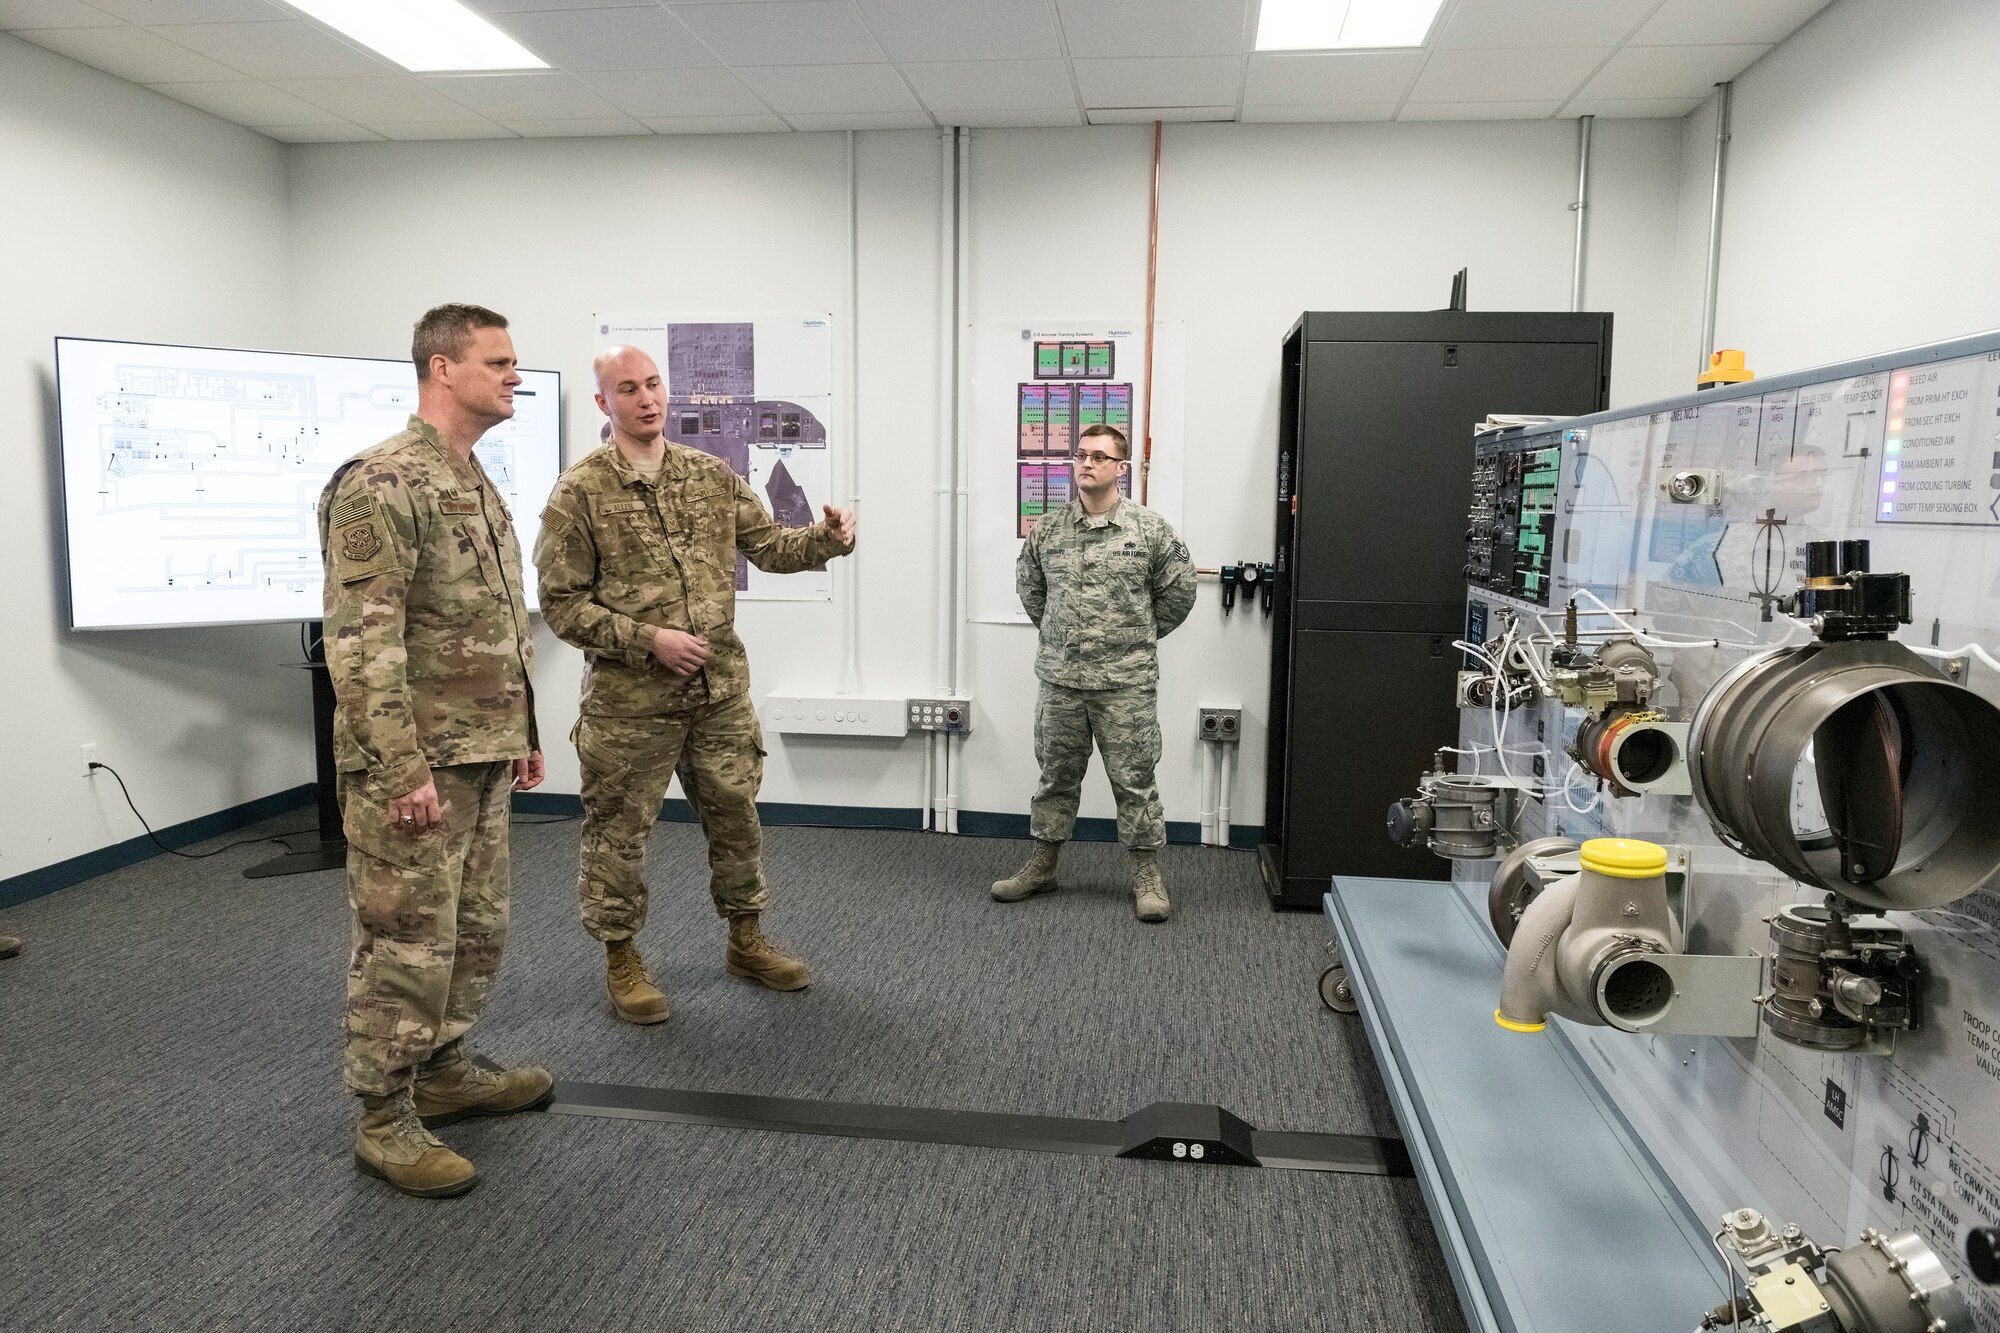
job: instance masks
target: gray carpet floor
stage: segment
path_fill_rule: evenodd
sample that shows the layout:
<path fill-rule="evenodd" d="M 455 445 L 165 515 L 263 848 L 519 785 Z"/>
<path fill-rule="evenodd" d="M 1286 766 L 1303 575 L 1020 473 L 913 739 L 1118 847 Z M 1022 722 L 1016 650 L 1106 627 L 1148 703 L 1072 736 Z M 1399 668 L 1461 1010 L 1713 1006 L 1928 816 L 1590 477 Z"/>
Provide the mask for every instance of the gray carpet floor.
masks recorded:
<path fill-rule="evenodd" d="M 1464 1327 L 1417 1188 L 1410 1180 L 1195 1167 L 553 1116 L 458 1126 L 446 1132 L 486 1177 L 471 1196 L 438 1204 L 404 1199 L 350 1168 L 353 1102 L 340 1091 L 336 1059 L 346 911 L 339 873 L 247 882 L 236 873 L 265 852 L 245 847 L 202 863 L 159 858 L 1 913 L 0 929 L 28 937 L 27 953 L 0 965 L 0 1330 L 363 1329 L 983 1330 L 1444 1330 Z M 572 895 L 577 825 L 516 825 L 514 927 L 501 982 L 475 1040 L 495 1057 L 544 1062 L 566 1079 L 897 1104 L 1115 1118 L 1153 1100 L 1217 1101 L 1264 1129 L 1396 1134 L 1359 1021 L 1324 1011 L 1314 991 L 1328 929 L 1318 917 L 1269 913 L 1248 854 L 1170 847 L 1162 856 L 1177 915 L 1164 927 L 1134 921 L 1117 848 L 1082 844 L 1066 854 L 1063 891 L 1010 907 L 991 903 L 985 886 L 1017 865 L 1022 844 L 907 833 L 780 829 L 768 833 L 769 931 L 815 966 L 812 989 L 778 996 L 722 974 L 723 927 L 709 905 L 697 831 L 662 825 L 652 844 L 653 918 L 641 940 L 677 1011 L 668 1024 L 640 1030 L 609 1019 L 599 949 L 576 924 Z"/>

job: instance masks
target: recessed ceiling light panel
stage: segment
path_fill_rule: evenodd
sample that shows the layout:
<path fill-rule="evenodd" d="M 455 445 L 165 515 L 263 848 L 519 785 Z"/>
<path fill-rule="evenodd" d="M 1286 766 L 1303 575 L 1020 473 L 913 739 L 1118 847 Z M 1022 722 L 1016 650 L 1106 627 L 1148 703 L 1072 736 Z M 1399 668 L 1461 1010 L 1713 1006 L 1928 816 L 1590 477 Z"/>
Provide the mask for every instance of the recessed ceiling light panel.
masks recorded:
<path fill-rule="evenodd" d="M 412 72 L 458 72 L 545 69 L 549 66 L 487 20 L 455 0 L 285 0 L 292 7 L 347 36 Z"/>
<path fill-rule="evenodd" d="M 1442 5 L 1442 0 L 1262 0 L 1256 43 L 1257 51 L 1415 48 L 1423 45 Z"/>

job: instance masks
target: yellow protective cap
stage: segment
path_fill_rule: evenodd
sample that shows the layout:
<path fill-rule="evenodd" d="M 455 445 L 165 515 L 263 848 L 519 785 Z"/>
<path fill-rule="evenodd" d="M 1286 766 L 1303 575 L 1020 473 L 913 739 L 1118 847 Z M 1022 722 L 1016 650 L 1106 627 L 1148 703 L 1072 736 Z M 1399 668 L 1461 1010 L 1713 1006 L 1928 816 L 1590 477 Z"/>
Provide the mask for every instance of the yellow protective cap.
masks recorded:
<path fill-rule="evenodd" d="M 1547 1026 L 1546 1021 L 1530 1024 L 1522 1023 L 1509 1020 L 1502 1015 L 1497 1007 L 1494 1013 L 1495 1022 L 1504 1029 L 1512 1032 L 1523 1033 L 1533 1033 L 1543 1031 Z"/>
<path fill-rule="evenodd" d="M 1722 349 L 1711 353 L 1706 367 L 1696 380 L 1698 385 L 1745 382 L 1754 380 L 1755 374 L 1746 367 L 1744 351 L 1736 349 Z"/>
<path fill-rule="evenodd" d="M 1654 877 L 1664 873 L 1668 863 L 1667 851 L 1662 846 L 1641 840 L 1618 838 L 1601 838 L 1585 841 L 1579 850 L 1582 869 L 1614 877 L 1638 879 Z"/>

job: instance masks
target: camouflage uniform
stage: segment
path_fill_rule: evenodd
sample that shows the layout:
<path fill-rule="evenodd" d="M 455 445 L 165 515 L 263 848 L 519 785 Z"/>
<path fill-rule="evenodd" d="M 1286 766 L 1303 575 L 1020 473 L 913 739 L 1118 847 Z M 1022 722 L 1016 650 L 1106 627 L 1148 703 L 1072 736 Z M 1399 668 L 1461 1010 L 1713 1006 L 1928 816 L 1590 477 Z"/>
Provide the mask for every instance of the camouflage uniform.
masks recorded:
<path fill-rule="evenodd" d="M 387 1097 L 410 1085 L 414 1068 L 466 1033 L 480 1013 L 497 972 L 507 928 L 509 887 L 507 825 L 513 761 L 537 748 L 530 681 L 531 645 L 518 548 L 510 515 L 475 458 L 459 463 L 434 427 L 413 415 L 406 431 L 360 453 L 337 470 L 319 499 L 319 525 L 326 570 L 324 628 L 329 670 L 337 700 L 334 743 L 346 837 L 354 941 L 347 986 L 345 1080 L 356 1094 Z M 421 834 L 392 828 L 387 801 L 435 781 L 443 823 Z"/>
<path fill-rule="evenodd" d="M 1044 517 L 1026 540 L 1017 559 L 1017 588 L 1022 604 L 1041 632 L 1035 668 L 1040 684 L 1034 738 L 1042 778 L 1031 803 L 1031 834 L 1041 842 L 1064 843 L 1072 832 L 1094 737 L 1117 801 L 1120 842 L 1134 850 L 1156 849 L 1165 842 L 1164 816 L 1153 775 L 1162 751 L 1156 700 L 1158 670 L 1156 641 L 1183 623 L 1196 601 L 1196 576 L 1187 549 L 1163 518 L 1122 497 L 1103 515 L 1087 516 L 1079 499 Z"/>
<path fill-rule="evenodd" d="M 644 925 L 648 898 L 642 874 L 645 844 L 672 776 L 677 772 L 708 840 L 712 898 L 726 919 L 761 912 L 766 900 L 756 802 L 766 750 L 749 688 L 747 656 L 733 625 L 737 550 L 764 571 L 784 573 L 816 569 L 849 550 L 821 524 L 783 530 L 727 462 L 669 442 L 658 477 L 643 476 L 612 444 L 596 450 L 563 474 L 545 510 L 535 555 L 542 612 L 552 631 L 587 656 L 576 731 L 585 812 L 578 897 L 585 928 L 602 942 L 629 939 Z M 663 627 L 707 637 L 711 652 L 704 669 L 678 677 L 651 655 L 654 629 Z"/>

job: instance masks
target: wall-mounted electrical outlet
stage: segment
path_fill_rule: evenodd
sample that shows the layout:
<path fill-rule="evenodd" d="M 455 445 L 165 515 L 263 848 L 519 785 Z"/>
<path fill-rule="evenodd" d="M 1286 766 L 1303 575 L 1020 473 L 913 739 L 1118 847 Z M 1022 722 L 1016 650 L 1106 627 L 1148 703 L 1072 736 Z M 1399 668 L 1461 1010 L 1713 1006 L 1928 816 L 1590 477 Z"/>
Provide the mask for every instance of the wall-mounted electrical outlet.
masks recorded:
<path fill-rule="evenodd" d="M 1205 706 L 1200 708 L 1199 739 L 1219 743 L 1232 743 L 1239 740 L 1242 728 L 1242 710 L 1238 707 L 1211 707 Z"/>
<path fill-rule="evenodd" d="M 909 730 L 904 717 L 905 701 L 901 696 L 849 696 L 813 697 L 773 695 L 766 697 L 763 718 L 769 729 L 785 734 L 901 737 Z"/>
<path fill-rule="evenodd" d="M 93 765 L 96 761 L 98 745 L 94 742 L 80 744 L 81 767 L 79 771 L 83 777 L 88 778 L 94 776 Z"/>
<path fill-rule="evenodd" d="M 971 716 L 970 697 L 958 698 L 945 697 L 941 698 L 912 698 L 908 700 L 908 722 L 911 730 L 941 732 L 962 734 L 970 731 Z"/>

